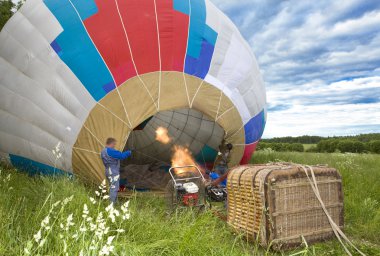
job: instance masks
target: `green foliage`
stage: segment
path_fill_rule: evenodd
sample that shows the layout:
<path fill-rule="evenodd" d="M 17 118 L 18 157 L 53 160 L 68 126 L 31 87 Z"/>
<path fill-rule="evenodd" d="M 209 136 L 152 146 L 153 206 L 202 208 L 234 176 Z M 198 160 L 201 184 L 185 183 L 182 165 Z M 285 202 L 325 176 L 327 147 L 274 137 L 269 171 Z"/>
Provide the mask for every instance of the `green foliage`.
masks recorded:
<path fill-rule="evenodd" d="M 304 145 L 304 151 L 308 152 L 312 152 L 331 153 L 335 152 L 350 153 L 366 153 L 370 152 L 379 154 L 380 150 L 380 134 L 363 134 L 363 135 L 339 137 L 332 137 L 326 138 L 315 136 L 286 137 L 280 138 L 266 139 L 262 139 L 258 147 L 258 150 L 270 148 L 278 152 L 302 152 L 300 144 L 303 143 Z M 316 148 L 312 145 L 317 145 Z M 315 142 L 314 144 L 311 142 Z M 313 146 L 312 148 L 309 147 Z"/>
<path fill-rule="evenodd" d="M 303 144 L 299 143 L 292 143 L 294 144 L 290 144 L 290 151 L 295 152 L 304 152 L 304 148 Z"/>
<path fill-rule="evenodd" d="M 282 137 L 278 138 L 278 137 L 270 139 L 265 139 L 261 140 L 264 142 L 273 143 L 292 143 L 311 144 L 316 144 L 321 140 L 325 138 L 318 136 L 313 136 L 303 135 L 305 136 L 293 137 L 289 137 L 291 136 L 286 137 Z"/>
<path fill-rule="evenodd" d="M 316 144 L 323 140 L 334 139 L 340 139 L 338 140 L 345 139 L 359 141 L 363 142 L 364 143 L 369 142 L 373 140 L 380 140 L 380 133 L 374 133 L 370 134 L 363 134 L 352 136 L 337 136 L 331 137 L 311 136 L 303 135 L 305 136 L 293 137 L 285 137 L 277 138 L 265 139 L 261 140 L 264 142 L 271 143 L 291 143 L 312 144 Z"/>
<path fill-rule="evenodd" d="M 380 140 L 373 140 L 375 141 L 370 141 L 368 144 L 369 151 L 370 151 L 374 153 L 380 154 Z"/>
<path fill-rule="evenodd" d="M 313 144 L 309 145 L 311 144 L 306 144 L 305 146 L 304 144 L 305 152 L 314 153 L 318 152 L 318 149 L 316 145 Z"/>
<path fill-rule="evenodd" d="M 25 1 L 26 0 L 11 1 L 13 0 L 0 0 L 0 32 L 4 26 L 9 19 L 11 18 L 15 11 L 21 8 Z"/>
<path fill-rule="evenodd" d="M 0 0 L 0 30 L 2 29 L 5 24 L 10 18 L 13 14 L 13 8 L 15 8 L 15 4 L 10 0 Z"/>
<path fill-rule="evenodd" d="M 361 153 L 366 152 L 379 153 L 380 151 L 380 140 L 377 140 L 365 143 L 357 140 L 339 139 L 328 139 L 320 141 L 317 145 L 317 151 L 323 153 L 332 153 L 338 151 L 344 153 Z"/>
<path fill-rule="evenodd" d="M 268 149 L 270 148 L 271 149 L 275 151 L 282 152 L 292 152 L 290 151 L 297 152 L 303 152 L 304 150 L 304 148 L 303 144 L 299 143 L 273 143 L 263 142 L 264 141 L 260 142 L 257 149 L 259 150 Z"/>
<path fill-rule="evenodd" d="M 364 143 L 360 142 L 361 141 L 346 140 L 342 140 L 337 143 L 336 147 L 340 152 L 344 153 L 348 152 L 355 153 L 362 153 L 365 149 Z"/>

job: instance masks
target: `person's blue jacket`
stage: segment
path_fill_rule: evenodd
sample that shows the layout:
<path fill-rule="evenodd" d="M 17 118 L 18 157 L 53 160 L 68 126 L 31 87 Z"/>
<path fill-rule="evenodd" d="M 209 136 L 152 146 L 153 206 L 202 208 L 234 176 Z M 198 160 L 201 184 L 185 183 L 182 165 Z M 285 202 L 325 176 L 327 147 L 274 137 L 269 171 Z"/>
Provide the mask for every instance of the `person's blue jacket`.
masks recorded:
<path fill-rule="evenodd" d="M 220 176 L 219 174 L 215 172 L 211 172 L 209 176 L 213 182 L 214 181 L 216 180 L 221 177 Z M 227 179 L 226 179 L 224 180 L 219 184 L 223 187 L 226 187 L 227 183 Z"/>
<path fill-rule="evenodd" d="M 107 148 L 107 147 L 102 150 L 101 155 L 102 160 L 105 167 L 106 176 L 116 176 L 120 174 L 120 160 L 123 160 L 131 156 L 132 152 L 131 151 L 121 152 L 112 148 Z"/>

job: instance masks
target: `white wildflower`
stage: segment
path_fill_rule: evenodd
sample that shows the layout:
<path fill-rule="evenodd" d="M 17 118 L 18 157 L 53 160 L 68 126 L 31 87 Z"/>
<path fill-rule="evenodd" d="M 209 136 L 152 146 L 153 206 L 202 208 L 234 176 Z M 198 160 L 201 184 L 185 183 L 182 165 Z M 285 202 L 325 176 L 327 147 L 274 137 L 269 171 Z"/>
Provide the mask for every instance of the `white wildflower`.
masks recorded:
<path fill-rule="evenodd" d="M 87 204 L 84 204 L 83 207 L 83 212 L 82 216 L 85 220 L 86 219 L 89 213 L 89 212 Z"/>
<path fill-rule="evenodd" d="M 38 243 L 39 243 L 41 239 L 41 230 L 40 230 L 33 236 L 37 244 Z"/>
<path fill-rule="evenodd" d="M 99 255 L 110 255 L 111 251 L 112 253 L 114 249 L 114 246 L 104 245 L 99 253 Z"/>
<path fill-rule="evenodd" d="M 41 228 L 45 228 L 43 229 L 48 230 L 52 227 L 49 226 L 50 217 L 49 215 L 47 216 L 42 220 L 41 224 Z"/>
<path fill-rule="evenodd" d="M 124 212 L 130 211 L 128 210 L 129 206 L 129 201 L 126 202 L 121 206 L 121 210 Z"/>
<path fill-rule="evenodd" d="M 64 199 L 62 204 L 65 205 L 66 205 L 70 202 L 71 202 L 74 196 L 73 195 L 69 197 Z"/>
<path fill-rule="evenodd" d="M 96 204 L 97 203 L 95 199 L 92 197 L 90 197 L 90 201 L 92 204 Z"/>
<path fill-rule="evenodd" d="M 109 195 L 104 195 L 103 198 L 103 200 L 105 200 L 109 199 Z"/>
<path fill-rule="evenodd" d="M 88 229 L 84 226 L 81 226 L 79 230 L 81 232 L 86 232 L 87 230 Z"/>
<path fill-rule="evenodd" d="M 59 199 L 58 201 L 53 204 L 52 207 L 53 208 L 57 207 L 61 202 Z"/>
<path fill-rule="evenodd" d="M 109 236 L 107 239 L 107 245 L 111 245 L 113 240 L 114 240 L 115 236 Z"/>
<path fill-rule="evenodd" d="M 74 222 L 72 221 L 73 219 L 73 214 L 71 214 L 67 217 L 67 221 L 66 226 L 69 227 L 74 225 Z"/>
<path fill-rule="evenodd" d="M 129 201 L 125 202 L 121 207 L 122 215 L 122 219 L 124 220 L 128 220 L 130 218 L 129 205 Z"/>
<path fill-rule="evenodd" d="M 95 194 L 98 196 L 100 196 L 100 192 L 99 191 L 95 191 Z"/>
<path fill-rule="evenodd" d="M 26 255 L 30 255 L 31 254 L 28 248 L 24 248 L 24 254 Z"/>
<path fill-rule="evenodd" d="M 90 230 L 93 231 L 95 230 L 97 226 L 95 224 L 91 223 L 90 224 Z"/>
<path fill-rule="evenodd" d="M 124 214 L 123 213 L 122 218 L 123 220 L 127 220 L 130 219 L 130 214 L 128 213 Z"/>
<path fill-rule="evenodd" d="M 126 231 L 123 229 L 117 229 L 116 232 L 119 233 L 124 233 Z"/>
<path fill-rule="evenodd" d="M 41 247 L 43 247 L 44 243 L 45 245 L 46 239 L 41 239 L 41 240 L 38 246 Z"/>
<path fill-rule="evenodd" d="M 106 212 L 110 212 L 114 207 L 113 208 L 113 203 L 111 203 L 105 208 Z"/>

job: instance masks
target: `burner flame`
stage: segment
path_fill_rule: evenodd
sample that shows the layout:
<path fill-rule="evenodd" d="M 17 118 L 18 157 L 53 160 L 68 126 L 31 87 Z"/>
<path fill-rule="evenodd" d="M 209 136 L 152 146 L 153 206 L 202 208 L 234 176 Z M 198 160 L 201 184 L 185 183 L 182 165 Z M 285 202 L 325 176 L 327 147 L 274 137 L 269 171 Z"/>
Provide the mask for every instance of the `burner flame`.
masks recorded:
<path fill-rule="evenodd" d="M 167 128 L 163 127 L 158 127 L 156 131 L 156 140 L 164 144 L 167 144 L 171 142 L 171 138 L 169 137 Z"/>
<path fill-rule="evenodd" d="M 173 152 L 172 156 L 171 163 L 173 167 L 178 167 L 187 166 L 191 165 L 196 166 L 196 163 L 189 149 L 185 147 L 177 145 L 176 144 L 173 148 Z M 174 170 L 177 175 L 181 175 L 180 174 L 190 170 L 190 171 L 195 172 L 196 170 L 194 167 L 193 168 L 189 168 L 183 169 L 178 168 Z"/>

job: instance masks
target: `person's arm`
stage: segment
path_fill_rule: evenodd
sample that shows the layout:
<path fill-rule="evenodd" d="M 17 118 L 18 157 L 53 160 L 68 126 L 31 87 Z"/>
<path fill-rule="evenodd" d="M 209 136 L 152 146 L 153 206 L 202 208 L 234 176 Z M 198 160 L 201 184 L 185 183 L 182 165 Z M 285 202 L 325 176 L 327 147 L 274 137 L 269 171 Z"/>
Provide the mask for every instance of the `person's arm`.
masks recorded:
<path fill-rule="evenodd" d="M 111 148 L 107 148 L 107 154 L 111 157 L 116 159 L 123 160 L 131 156 L 132 152 L 130 150 L 123 152 L 121 152 L 117 150 Z"/>

